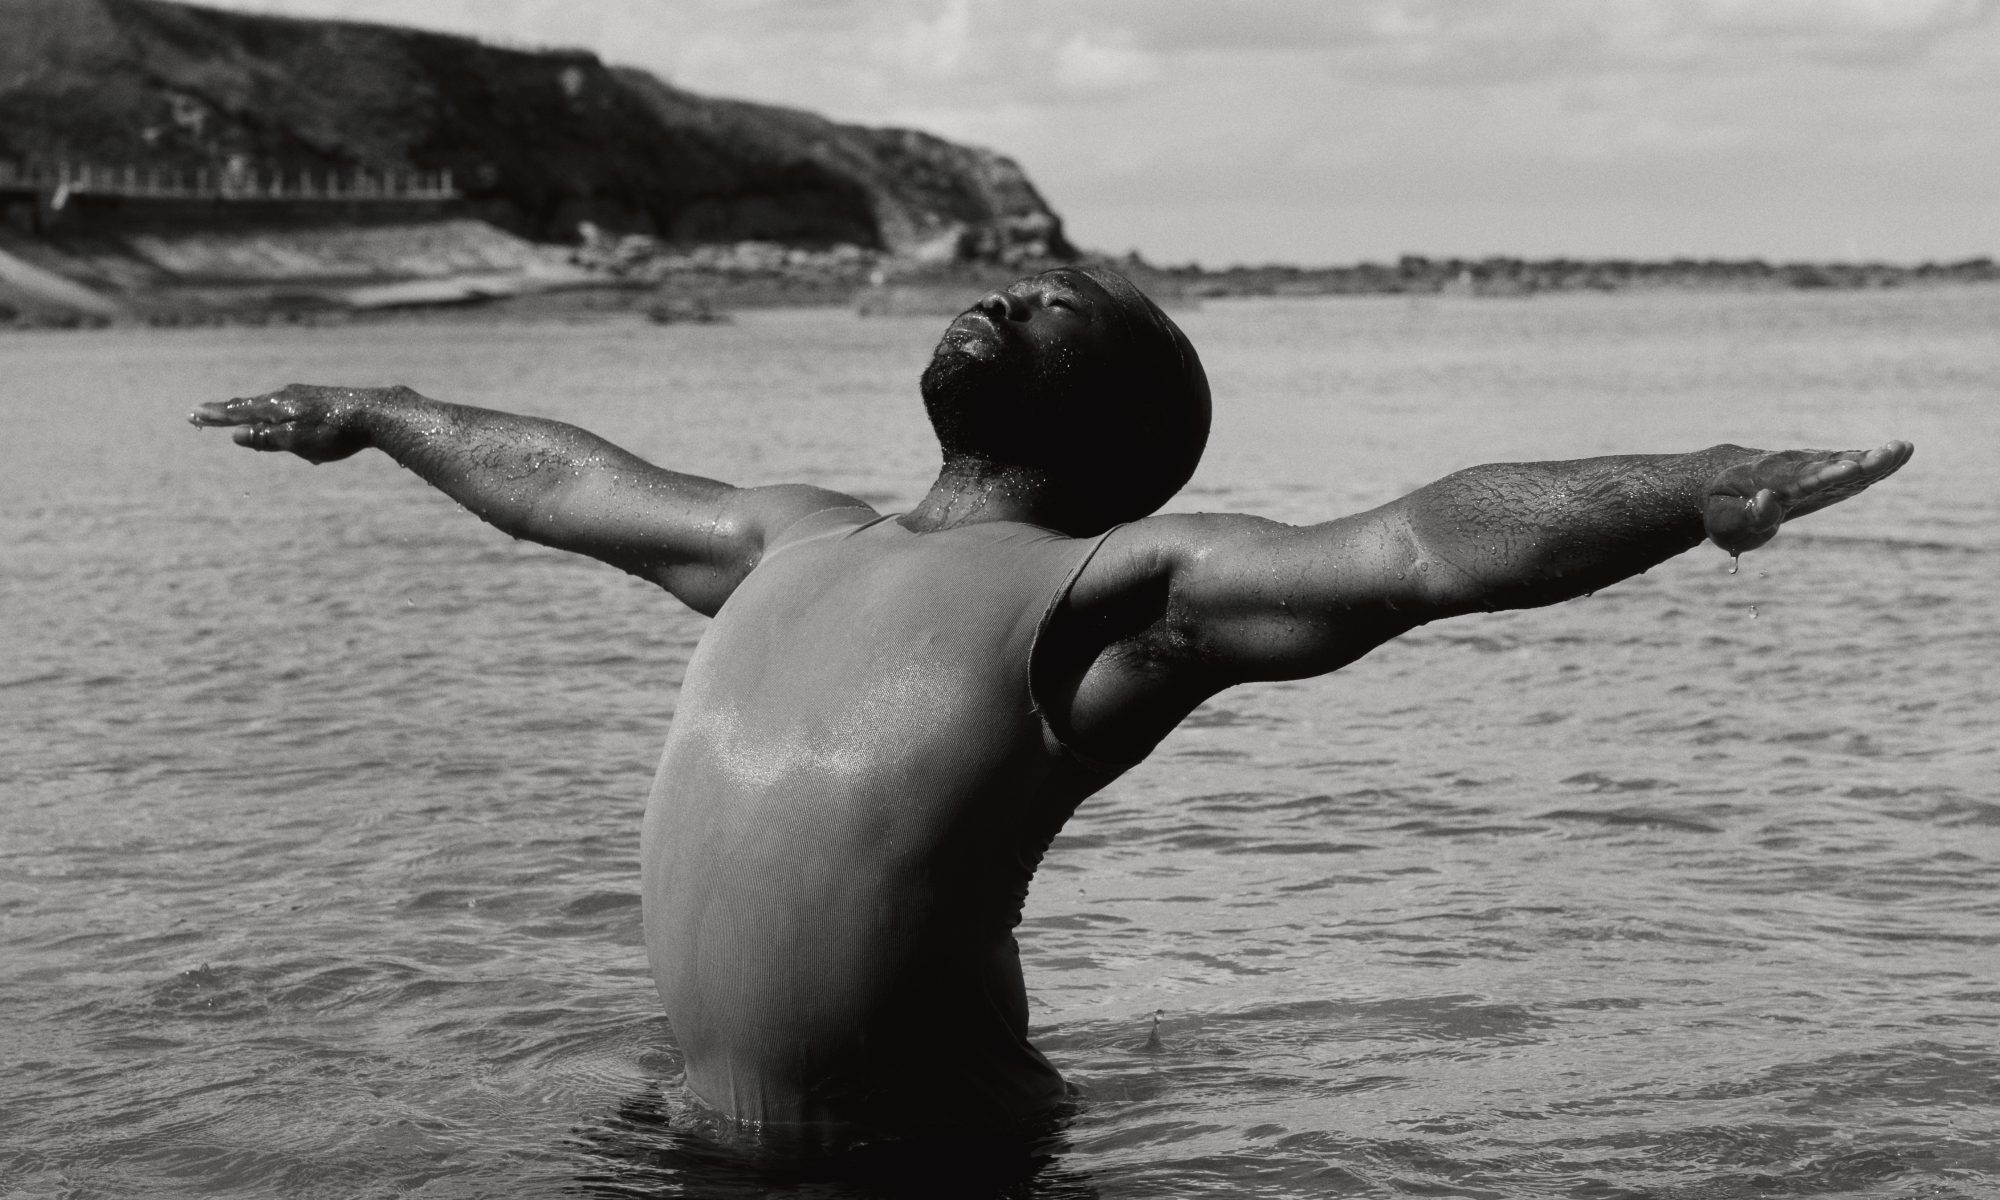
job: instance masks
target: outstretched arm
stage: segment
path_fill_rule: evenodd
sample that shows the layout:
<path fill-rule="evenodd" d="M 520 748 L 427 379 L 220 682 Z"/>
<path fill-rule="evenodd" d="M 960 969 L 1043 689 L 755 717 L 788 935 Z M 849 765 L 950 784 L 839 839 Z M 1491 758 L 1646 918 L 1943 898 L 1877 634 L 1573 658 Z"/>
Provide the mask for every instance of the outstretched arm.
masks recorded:
<path fill-rule="evenodd" d="M 1413 615 L 1412 624 L 1473 611 L 1537 607 L 1576 597 L 1638 574 L 1709 539 L 1735 555 L 1768 543 L 1783 523 L 1854 495 L 1900 468 L 1914 450 L 1906 443 L 1893 442 L 1873 451 L 1757 451 L 1726 445 L 1684 455 L 1624 456 L 1556 462 L 1487 465 L 1456 473 L 1363 517 L 1383 523 L 1404 554 L 1395 577 L 1364 582 L 1384 604 Z"/>
<path fill-rule="evenodd" d="M 1115 533 L 1070 596 L 1075 696 L 1068 706 L 1071 732 L 1102 751 L 1147 747 L 1203 699 L 1234 683 L 1325 674 L 1424 622 L 1468 612 L 1547 605 L 1595 591 L 1709 540 L 1737 554 L 1768 542 L 1782 522 L 1851 496 L 1899 469 L 1913 449 L 1894 441 L 1874 451 L 1760 451 L 1725 445 L 1689 454 L 1486 465 L 1461 471 L 1370 512 L 1303 529 L 1240 515 L 1154 517 Z"/>
<path fill-rule="evenodd" d="M 317 464 L 342 459 L 371 446 L 381 450 L 487 522 L 512 535 L 599 559 L 659 585 L 699 611 L 713 614 L 759 559 L 768 540 L 802 517 L 832 507 L 866 507 L 849 496 L 803 485 L 746 489 L 659 468 L 582 429 L 559 422 L 434 401 L 405 388 L 338 388 L 292 385 L 268 395 L 203 405 L 189 417 L 197 426 L 234 426 L 234 441 L 251 449 L 290 452 Z"/>

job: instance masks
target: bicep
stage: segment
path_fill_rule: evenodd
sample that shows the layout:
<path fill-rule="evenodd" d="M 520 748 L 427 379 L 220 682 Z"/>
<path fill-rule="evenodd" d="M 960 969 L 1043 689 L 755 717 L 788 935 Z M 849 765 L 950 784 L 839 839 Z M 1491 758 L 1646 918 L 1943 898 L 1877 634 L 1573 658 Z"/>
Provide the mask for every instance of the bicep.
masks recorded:
<path fill-rule="evenodd" d="M 1338 669 L 1386 641 L 1437 616 L 1428 591 L 1429 570 L 1399 508 L 1390 506 L 1319 525 L 1299 528 L 1253 517 L 1217 516 L 1182 518 L 1168 555 L 1167 601 L 1158 630 L 1168 654 L 1177 653 L 1220 686 L 1255 680 L 1302 678 Z"/>
<path fill-rule="evenodd" d="M 1110 761 L 1136 761 L 1202 702 L 1232 685 L 1260 680 L 1292 679 L 1333 671 L 1428 618 L 1407 580 L 1410 549 L 1398 519 L 1380 511 L 1304 529 L 1252 517 L 1208 514 L 1148 518 L 1115 532 L 1072 588 L 1053 644 L 1045 648 L 1041 679 L 1062 733 L 1075 744 Z"/>
<path fill-rule="evenodd" d="M 642 574 L 706 615 L 713 615 L 770 549 L 782 542 L 786 532 L 809 516 L 834 509 L 855 510 L 872 518 L 875 509 L 852 496 L 811 485 L 795 484 L 729 489 L 716 499 L 698 535 L 686 550 L 657 560 Z"/>
<path fill-rule="evenodd" d="M 767 543 L 803 517 L 829 508 L 866 506 L 849 496 L 804 484 L 740 488 L 702 477 L 670 471 L 635 460 L 607 470 L 582 473 L 550 498 L 548 510 L 530 537 L 561 548 L 595 557 L 663 588 L 697 610 L 712 615 L 760 559 Z"/>

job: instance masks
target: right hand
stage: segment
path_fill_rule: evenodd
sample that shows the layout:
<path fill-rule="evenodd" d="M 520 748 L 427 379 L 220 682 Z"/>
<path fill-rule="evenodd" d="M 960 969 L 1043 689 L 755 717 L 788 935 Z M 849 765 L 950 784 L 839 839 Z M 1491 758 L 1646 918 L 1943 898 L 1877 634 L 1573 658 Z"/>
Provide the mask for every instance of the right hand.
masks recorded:
<path fill-rule="evenodd" d="M 1704 503 L 1705 533 L 1721 548 L 1735 555 L 1762 545 L 1776 534 L 1781 523 L 1851 497 L 1898 470 L 1911 456 L 1914 448 L 1907 442 L 1893 441 L 1871 451 L 1779 451 L 1724 470 L 1710 483 Z"/>
<path fill-rule="evenodd" d="M 235 443 L 258 451 L 289 452 L 316 464 L 344 459 L 370 446 L 370 439 L 359 418 L 363 408 L 390 395 L 408 393 L 402 388 L 341 388 L 294 384 L 266 395 L 203 404 L 189 415 L 190 422 L 198 427 L 231 426 Z"/>

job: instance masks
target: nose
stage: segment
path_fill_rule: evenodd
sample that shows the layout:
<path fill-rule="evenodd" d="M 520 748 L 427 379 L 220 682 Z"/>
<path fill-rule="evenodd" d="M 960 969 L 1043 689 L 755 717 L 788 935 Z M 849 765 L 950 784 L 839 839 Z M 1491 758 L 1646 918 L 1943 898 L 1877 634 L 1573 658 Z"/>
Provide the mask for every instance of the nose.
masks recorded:
<path fill-rule="evenodd" d="M 1030 314 L 1029 306 L 1022 298 L 1004 290 L 989 293 L 980 299 L 975 307 L 996 321 L 1025 321 Z"/>

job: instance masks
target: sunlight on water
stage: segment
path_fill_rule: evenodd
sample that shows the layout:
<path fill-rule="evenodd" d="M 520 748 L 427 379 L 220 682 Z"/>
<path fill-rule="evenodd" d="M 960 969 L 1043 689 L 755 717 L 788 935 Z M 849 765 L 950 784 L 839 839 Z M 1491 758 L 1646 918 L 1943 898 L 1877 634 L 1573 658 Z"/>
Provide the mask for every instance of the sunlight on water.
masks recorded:
<path fill-rule="evenodd" d="M 1428 626 L 1332 678 L 1236 690 L 1202 709 L 1145 765 L 1084 806 L 1048 856 L 1020 933 L 1039 1041 L 1084 1093 L 1075 1119 L 1030 1146 L 880 1147 L 812 1162 L 709 1122 L 676 1091 L 677 1053 L 643 965 L 636 867 L 640 805 L 700 620 L 618 572 L 498 537 L 377 455 L 320 468 L 246 453 L 179 423 L 193 403 L 300 381 L 410 384 L 434 396 L 574 420 L 658 461 L 747 484 L 803 479 L 905 507 L 935 467 L 913 385 L 937 322 L 753 312 L 731 326 L 427 324 L 306 330 L 21 334 L 0 340 L 10 399 L 0 506 L 0 740 L 0 1193 L 25 1196 L 950 1195 L 1136 1196 L 1989 1196 L 2000 1190 L 2000 772 L 1993 727 L 2000 653 L 1991 596 L 2000 575 L 2000 290 L 1821 295 L 1221 302 L 1183 314 L 1218 393 L 1211 455 L 1178 506 L 1313 520 L 1369 506 L 1474 462 L 1744 444 L 1866 446 L 1904 436 L 1920 454 L 1894 482 L 1732 563 L 1709 547 L 1573 605 Z"/>

